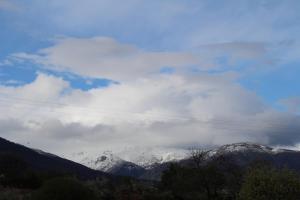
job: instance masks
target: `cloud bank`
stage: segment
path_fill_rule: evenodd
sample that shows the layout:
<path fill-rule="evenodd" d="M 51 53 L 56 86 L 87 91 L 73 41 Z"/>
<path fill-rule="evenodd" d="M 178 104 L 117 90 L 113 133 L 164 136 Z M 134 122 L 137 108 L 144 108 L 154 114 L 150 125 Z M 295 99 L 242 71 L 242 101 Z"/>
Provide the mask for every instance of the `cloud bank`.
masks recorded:
<path fill-rule="evenodd" d="M 184 76 L 173 74 L 167 74 L 133 80 L 103 88 L 95 88 L 87 91 L 77 90 L 70 87 L 69 83 L 60 78 L 40 73 L 34 82 L 26 85 L 15 87 L 0 87 L 1 112 L 6 113 L 0 118 L 1 134 L 10 139 L 16 138 L 19 142 L 67 156 L 79 151 L 98 152 L 109 149 L 118 149 L 138 144 L 147 147 L 160 146 L 158 147 L 186 148 L 197 145 L 210 146 L 242 141 L 249 141 L 277 145 L 296 145 L 300 140 L 298 133 L 300 129 L 300 117 L 293 114 L 281 113 L 264 104 L 262 100 L 254 93 L 243 88 L 236 81 L 236 76 L 228 73 L 214 75 L 208 74 Z"/>

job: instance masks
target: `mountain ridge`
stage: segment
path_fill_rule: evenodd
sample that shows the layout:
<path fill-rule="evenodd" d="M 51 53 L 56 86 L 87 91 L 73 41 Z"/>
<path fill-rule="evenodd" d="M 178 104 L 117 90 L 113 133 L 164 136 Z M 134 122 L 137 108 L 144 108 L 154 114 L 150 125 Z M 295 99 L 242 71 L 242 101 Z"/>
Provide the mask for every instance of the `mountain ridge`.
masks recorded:
<path fill-rule="evenodd" d="M 266 160 L 274 163 L 278 166 L 286 165 L 293 169 L 300 170 L 300 161 L 296 160 L 300 159 L 300 151 L 285 149 L 278 148 L 251 142 L 238 142 L 240 143 L 235 143 L 223 145 L 215 148 L 203 151 L 207 160 L 211 159 L 215 159 L 221 156 L 223 156 L 234 160 L 235 163 L 241 166 L 245 166 L 256 160 Z M 191 151 L 189 156 L 186 151 L 186 156 L 181 159 L 175 159 L 164 162 L 154 162 L 149 165 L 139 165 L 135 163 L 122 160 L 122 159 L 110 152 L 109 156 L 119 159 L 115 165 L 111 163 L 106 166 L 110 166 L 110 169 L 106 170 L 106 172 L 117 175 L 131 176 L 139 179 L 158 180 L 162 172 L 167 169 L 170 164 L 174 162 L 180 164 L 185 165 L 192 162 Z M 112 160 L 117 160 L 115 159 L 107 159 L 107 161 Z"/>
<path fill-rule="evenodd" d="M 73 154 L 71 159 L 76 161 L 90 168 L 106 172 L 114 171 L 112 169 L 124 164 L 129 165 L 140 167 L 146 169 L 150 169 L 154 165 L 161 164 L 166 162 L 170 162 L 180 160 L 187 157 L 186 152 L 182 151 L 173 152 L 168 149 L 164 149 L 142 148 L 139 147 L 138 149 L 134 148 L 128 148 L 123 151 L 118 151 L 120 152 L 115 153 L 111 151 L 105 151 L 97 156 L 90 156 L 86 153 L 82 152 Z"/>
<path fill-rule="evenodd" d="M 88 164 L 94 165 L 95 170 L 78 163 L 60 157 L 53 154 L 42 151 L 43 150 L 32 149 L 22 145 L 0 138 L 0 153 L 12 153 L 22 157 L 34 170 L 49 171 L 57 171 L 70 173 L 83 178 L 90 179 L 98 177 L 108 177 L 108 174 L 122 176 L 130 176 L 138 179 L 151 180 L 159 180 L 163 171 L 167 169 L 170 165 L 170 164 L 175 162 L 180 165 L 190 165 L 193 161 L 191 157 L 187 155 L 181 159 L 169 159 L 161 160 L 154 158 L 155 162 L 148 162 L 152 164 L 143 166 L 124 160 L 118 156 L 114 155 L 111 151 L 107 151 Z M 286 167 L 300 172 L 300 151 L 295 150 L 283 149 L 260 144 L 243 142 L 224 145 L 213 149 L 203 151 L 208 161 L 221 157 L 228 158 L 237 165 L 243 167 L 248 166 L 252 162 L 258 160 L 264 160 L 270 162 L 277 167 Z M 86 156 L 81 151 L 80 156 Z M 86 162 L 90 162 L 89 158 L 87 158 Z M 107 172 L 105 174 L 103 168 Z M 140 154 L 143 156 L 147 154 Z M 167 161 L 165 162 L 158 162 L 160 161 Z M 166 155 L 172 155 L 167 153 Z"/>

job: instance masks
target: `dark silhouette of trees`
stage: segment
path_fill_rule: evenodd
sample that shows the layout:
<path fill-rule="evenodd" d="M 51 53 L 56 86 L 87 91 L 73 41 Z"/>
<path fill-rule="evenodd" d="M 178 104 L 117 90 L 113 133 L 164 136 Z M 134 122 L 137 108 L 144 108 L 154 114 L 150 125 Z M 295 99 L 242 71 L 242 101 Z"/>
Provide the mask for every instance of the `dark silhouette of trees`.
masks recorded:
<path fill-rule="evenodd" d="M 196 167 L 183 167 L 176 164 L 172 164 L 168 170 L 163 173 L 161 183 L 163 188 L 172 192 L 174 196 L 179 199 L 205 199 L 209 200 L 214 199 L 221 199 L 222 196 L 224 196 L 224 187 L 226 182 L 226 178 L 224 174 L 218 167 L 214 162 L 209 163 L 205 164 L 198 163 L 198 156 L 197 159 L 197 163 Z"/>
<path fill-rule="evenodd" d="M 129 177 L 116 177 L 91 179 L 87 181 L 79 180 L 64 173 L 50 172 L 42 172 L 35 170 L 29 168 L 26 162 L 16 155 L 4 153 L 0 154 L 0 199 L 55 200 L 161 200 L 241 200 L 295 200 L 300 199 L 300 176 L 291 170 L 275 168 L 271 161 L 259 160 L 245 166 L 239 164 L 235 158 L 227 155 L 211 157 L 207 156 L 207 152 L 197 149 L 191 152 L 191 158 L 189 161 L 170 164 L 168 169 L 163 172 L 160 183 L 155 182 L 139 180 Z"/>
<path fill-rule="evenodd" d="M 190 149 L 190 158 L 195 166 L 196 168 L 200 168 L 203 164 L 206 158 L 208 152 L 198 148 L 194 148 Z"/>
<path fill-rule="evenodd" d="M 25 161 L 18 156 L 14 154 L 8 153 L 1 153 L 0 156 L 0 184 L 3 186 L 7 187 L 26 188 L 37 188 L 41 183 L 41 181 L 38 175 L 34 171 L 30 169 Z"/>
<path fill-rule="evenodd" d="M 228 157 L 221 156 L 212 158 L 207 157 L 207 152 L 199 149 L 195 149 L 191 151 L 191 163 L 187 164 L 188 165 L 171 164 L 168 170 L 163 173 L 161 181 L 162 188 L 167 191 L 171 191 L 175 198 L 180 199 L 205 199 L 209 200 L 226 199 L 235 199 L 237 198 L 242 180 L 242 169 L 238 166 Z"/>
<path fill-rule="evenodd" d="M 88 187 L 81 182 L 73 178 L 55 178 L 45 182 L 45 183 L 40 189 L 33 194 L 32 199 L 33 200 L 94 200 L 97 198 L 96 197 L 93 191 Z"/>
<path fill-rule="evenodd" d="M 300 199 L 300 179 L 299 175 L 292 171 L 287 169 L 276 169 L 269 166 L 257 166 L 250 169 L 245 176 L 244 182 L 242 185 L 241 190 L 239 196 L 241 200 L 250 200 L 254 199 L 259 200 L 270 200 L 268 199 L 277 200 L 293 200 Z"/>

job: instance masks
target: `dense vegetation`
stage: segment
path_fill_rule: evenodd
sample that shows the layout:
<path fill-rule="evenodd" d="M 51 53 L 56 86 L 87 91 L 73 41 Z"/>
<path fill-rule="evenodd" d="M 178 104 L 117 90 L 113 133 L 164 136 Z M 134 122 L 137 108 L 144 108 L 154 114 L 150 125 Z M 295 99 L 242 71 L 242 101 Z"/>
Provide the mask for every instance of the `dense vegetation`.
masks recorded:
<path fill-rule="evenodd" d="M 265 162 L 257 162 L 243 169 L 228 159 L 222 157 L 208 162 L 204 161 L 204 154 L 200 151 L 192 153 L 192 163 L 184 165 L 172 164 L 163 174 L 160 182 L 139 181 L 128 177 L 120 177 L 112 179 L 106 178 L 101 178 L 94 180 L 81 180 L 69 174 L 63 174 L 55 172 L 38 172 L 29 168 L 23 160 L 17 156 L 10 154 L 0 154 L 0 200 L 77 200 L 162 200 L 236 200 L 293 200 L 300 199 L 300 178 L 297 173 L 287 169 L 278 169 Z"/>

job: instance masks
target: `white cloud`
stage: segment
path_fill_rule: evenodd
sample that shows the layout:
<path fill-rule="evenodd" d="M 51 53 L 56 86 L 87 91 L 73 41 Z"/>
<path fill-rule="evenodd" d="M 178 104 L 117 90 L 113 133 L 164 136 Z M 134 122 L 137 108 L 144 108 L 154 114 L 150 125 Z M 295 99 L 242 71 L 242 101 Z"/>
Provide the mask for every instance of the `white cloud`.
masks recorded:
<path fill-rule="evenodd" d="M 176 73 L 193 73 L 193 70 L 207 71 L 212 70 L 219 71 L 233 69 L 239 61 L 249 61 L 253 63 L 258 63 L 256 67 L 252 65 L 250 69 L 247 63 L 244 67 L 245 72 L 261 69 L 261 64 L 264 64 L 265 69 L 271 68 L 274 69 L 274 64 L 277 60 L 270 56 L 272 53 L 269 48 L 270 44 L 259 42 L 236 42 L 214 43 L 199 45 L 196 51 L 191 52 L 151 51 L 147 51 L 130 44 L 120 43 L 112 38 L 106 37 L 80 38 L 64 37 L 54 41 L 53 45 L 30 54 L 24 52 L 12 54 L 7 60 L 12 63 L 17 62 L 29 61 L 51 70 L 71 72 L 81 76 L 99 78 L 105 78 L 117 81 L 126 81 L 152 75 L 159 74 L 161 69 L 168 67 L 174 68 Z M 238 70 L 243 68 L 238 65 Z"/>
<path fill-rule="evenodd" d="M 70 88 L 67 82 L 59 78 L 40 73 L 35 81 L 27 85 L 16 87 L 0 87 L 0 93 L 7 96 L 0 95 L 1 109 L 6 114 L 1 116 L 0 120 L 1 128 L 1 135 L 25 144 L 29 141 L 31 146 L 63 155 L 69 155 L 74 152 L 74 146 L 79 151 L 101 152 L 102 150 L 113 149 L 136 145 L 168 147 L 185 147 L 193 145 L 214 145 L 242 141 L 249 141 L 274 144 L 289 145 L 299 142 L 300 138 L 294 133 L 300 129 L 296 124 L 300 124 L 299 117 L 291 114 L 282 114 L 273 110 L 265 105 L 254 93 L 246 90 L 236 83 L 231 74 L 210 75 L 206 74 L 194 76 L 164 75 L 142 78 L 111 86 L 83 91 Z"/>
<path fill-rule="evenodd" d="M 120 43 L 111 38 L 101 37 L 96 37 L 94 38 L 81 39 L 79 38 L 65 38 L 56 41 L 55 45 L 39 51 L 39 53 L 34 55 L 24 53 L 14 54 L 14 58 L 31 60 L 43 65 L 46 67 L 58 70 L 67 70 L 84 76 L 109 78 L 117 81 L 130 79 L 144 76 L 146 75 L 158 73 L 162 67 L 177 67 L 191 65 L 198 63 L 200 61 L 194 55 L 187 53 L 165 52 L 148 52 L 131 45 Z"/>

